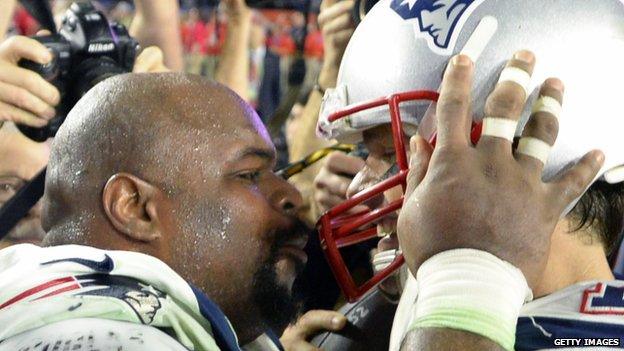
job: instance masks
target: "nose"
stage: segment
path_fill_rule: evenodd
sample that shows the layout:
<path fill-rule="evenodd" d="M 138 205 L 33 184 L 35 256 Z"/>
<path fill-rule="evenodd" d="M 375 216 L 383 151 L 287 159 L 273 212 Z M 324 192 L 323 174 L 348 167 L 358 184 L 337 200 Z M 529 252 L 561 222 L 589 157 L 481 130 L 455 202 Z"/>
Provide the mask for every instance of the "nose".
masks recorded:
<path fill-rule="evenodd" d="M 303 205 L 303 199 L 299 191 L 292 185 L 280 177 L 275 176 L 277 183 L 271 195 L 271 202 L 276 209 L 281 212 L 288 215 L 296 215 Z"/>
<path fill-rule="evenodd" d="M 379 177 L 367 166 L 366 166 L 360 170 L 353 179 L 348 188 L 346 194 L 347 198 L 351 198 L 362 191 L 371 187 L 379 182 Z M 361 204 L 373 209 L 380 207 L 383 203 L 383 197 L 381 193 L 365 201 Z"/>

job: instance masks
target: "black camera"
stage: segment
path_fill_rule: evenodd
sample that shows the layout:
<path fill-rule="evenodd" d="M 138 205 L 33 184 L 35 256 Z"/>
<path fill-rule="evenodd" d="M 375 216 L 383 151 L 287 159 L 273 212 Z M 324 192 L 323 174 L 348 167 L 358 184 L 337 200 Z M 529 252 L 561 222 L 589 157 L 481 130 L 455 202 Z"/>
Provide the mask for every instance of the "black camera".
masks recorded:
<path fill-rule="evenodd" d="M 132 71 L 139 47 L 138 42 L 129 36 L 128 32 L 124 26 L 116 23 L 109 23 L 103 14 L 95 9 L 90 2 L 77 2 L 72 4 L 63 17 L 61 26 L 55 35 L 33 37 L 44 45 L 53 53 L 53 59 L 50 63 L 43 65 L 27 60 L 20 61 L 20 66 L 37 72 L 45 79 L 57 87 L 61 95 L 61 102 L 56 108 L 56 115 L 44 128 L 37 128 L 21 125 L 17 126 L 25 135 L 36 141 L 43 141 L 55 135 L 68 113 L 78 100 L 91 88 L 108 77 Z"/>

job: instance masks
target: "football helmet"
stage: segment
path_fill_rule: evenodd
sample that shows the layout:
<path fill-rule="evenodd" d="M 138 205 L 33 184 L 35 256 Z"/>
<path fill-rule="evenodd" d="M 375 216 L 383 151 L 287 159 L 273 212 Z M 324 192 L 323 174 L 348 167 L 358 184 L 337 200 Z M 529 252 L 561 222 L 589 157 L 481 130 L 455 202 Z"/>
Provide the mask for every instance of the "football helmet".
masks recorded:
<path fill-rule="evenodd" d="M 386 123 L 391 123 L 398 171 L 395 175 L 359 193 L 325 213 L 318 222 L 322 245 L 339 284 L 351 302 L 395 271 L 404 262 L 401 255 L 385 256 L 383 267 L 366 283 L 357 285 L 341 258 L 340 248 L 376 238 L 376 230 L 370 224 L 401 208 L 402 199 L 364 213 L 345 215 L 349 209 L 398 185 L 404 189 L 408 166 L 403 136 L 416 134 L 418 127 L 435 120 L 435 102 L 445 67 L 452 56 L 464 52 L 475 62 L 472 102 L 474 123 L 481 121 L 487 95 L 491 92 L 505 63 L 519 49 L 528 49 L 535 53 L 537 62 L 530 84 L 528 100 L 516 132 L 518 137 L 527 121 L 541 83 L 548 77 L 559 77 L 566 87 L 558 135 L 543 172 L 543 179 L 549 179 L 592 149 L 601 149 L 605 154 L 604 165 L 597 176 L 611 183 L 624 181 L 624 122 L 621 104 L 621 86 L 624 82 L 624 6 L 621 0 L 588 1 L 582 0 L 530 0 L 516 1 L 494 0 L 381 0 L 367 15 L 354 32 L 343 56 L 335 89 L 328 89 L 324 97 L 317 127 L 318 136 L 354 143 L 361 139 L 362 131 Z"/>

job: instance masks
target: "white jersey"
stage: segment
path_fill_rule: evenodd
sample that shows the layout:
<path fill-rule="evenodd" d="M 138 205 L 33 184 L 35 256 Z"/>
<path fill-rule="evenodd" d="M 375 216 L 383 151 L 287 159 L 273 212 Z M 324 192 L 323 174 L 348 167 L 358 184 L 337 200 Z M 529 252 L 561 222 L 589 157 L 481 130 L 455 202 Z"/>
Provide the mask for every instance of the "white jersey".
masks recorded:
<path fill-rule="evenodd" d="M 533 300 L 522 307 L 517 325 L 515 350 L 520 351 L 531 350 L 604 350 L 624 348 L 624 280 L 593 281 L 576 284 L 546 296 Z M 410 275 L 406 283 L 395 317 L 391 334 L 390 351 L 398 351 L 410 324 L 418 289 L 416 280 Z"/>
<path fill-rule="evenodd" d="M 202 291 L 188 283 L 163 262 L 154 257 L 134 252 L 101 250 L 84 246 L 73 245 L 42 248 L 27 243 L 0 250 L 0 351 L 34 350 L 156 350 L 171 351 L 194 350 L 211 351 L 228 350 L 241 351 L 234 329 L 218 306 Z M 281 349 L 277 337 L 269 331 L 241 349 L 252 351 L 276 351 Z"/>
<path fill-rule="evenodd" d="M 119 350 L 130 351 L 160 350 L 165 351 L 187 351 L 189 350 L 172 337 L 154 327 L 121 321 L 91 318 L 78 318 L 49 324 L 39 328 L 27 331 L 12 337 L 0 343 L 0 351 L 28 350 L 33 351 L 58 350 L 87 351 L 97 350 L 104 351 L 115 351 Z"/>
<path fill-rule="evenodd" d="M 602 281 L 585 282 L 573 285 L 524 305 L 519 316 L 516 334 L 516 350 L 572 349 L 615 349 L 624 348 L 624 281 L 620 280 Z"/>

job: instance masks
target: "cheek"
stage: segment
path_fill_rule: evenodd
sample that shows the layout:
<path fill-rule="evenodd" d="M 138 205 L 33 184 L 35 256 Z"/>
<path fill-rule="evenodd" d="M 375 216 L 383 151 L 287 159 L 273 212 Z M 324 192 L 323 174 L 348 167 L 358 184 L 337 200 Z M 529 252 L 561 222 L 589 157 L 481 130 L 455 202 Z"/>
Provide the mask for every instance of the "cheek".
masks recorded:
<path fill-rule="evenodd" d="M 233 191 L 229 197 L 223 200 L 222 205 L 219 209 L 219 217 L 217 233 L 223 244 L 221 250 L 223 252 L 228 252 L 232 257 L 256 266 L 268 257 L 271 245 L 272 220 L 273 211 L 271 206 L 259 192 L 250 191 L 238 192 Z"/>
<path fill-rule="evenodd" d="M 396 186 L 384 192 L 384 196 L 386 200 L 387 203 L 390 203 L 399 199 L 403 196 L 403 192 L 401 187 L 400 186 Z"/>

